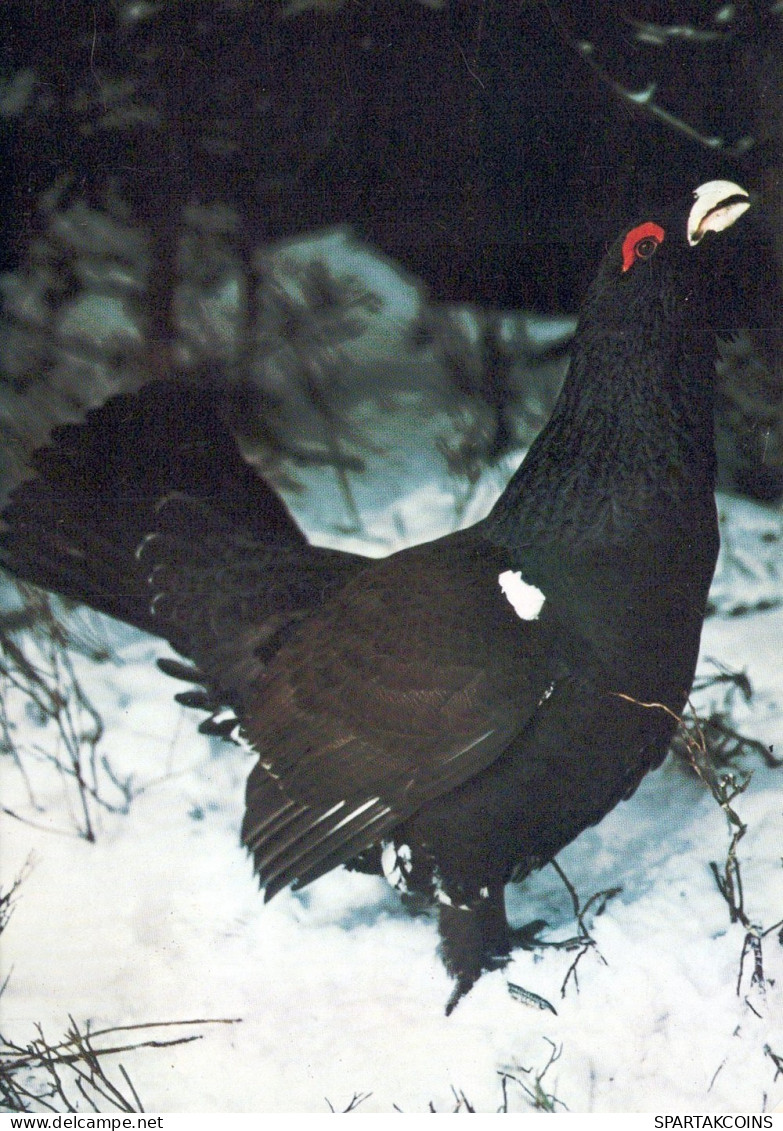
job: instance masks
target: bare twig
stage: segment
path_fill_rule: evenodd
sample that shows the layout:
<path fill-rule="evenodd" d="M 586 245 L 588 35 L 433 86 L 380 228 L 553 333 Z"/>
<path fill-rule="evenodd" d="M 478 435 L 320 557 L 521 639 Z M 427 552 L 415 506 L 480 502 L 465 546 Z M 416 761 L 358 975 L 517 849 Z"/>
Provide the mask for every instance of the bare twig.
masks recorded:
<path fill-rule="evenodd" d="M 762 939 L 780 924 L 764 929 L 750 919 L 745 909 L 745 900 L 738 847 L 748 829 L 733 806 L 734 800 L 746 791 L 752 778 L 752 772 L 717 772 L 712 764 L 706 734 L 695 712 L 687 722 L 664 704 L 652 702 L 646 703 L 620 693 L 617 697 L 643 708 L 661 710 L 675 720 L 678 728 L 678 737 L 689 764 L 723 811 L 731 834 L 725 862 L 721 865 L 711 860 L 710 867 L 718 888 L 728 907 L 731 923 L 739 922 L 745 930 L 736 992 L 740 995 L 745 962 L 749 954 L 753 956 L 753 966 L 750 981 L 750 989 L 763 996 L 766 986 L 763 968 Z M 747 1006 L 756 1011 L 746 996 Z"/>
<path fill-rule="evenodd" d="M 550 862 L 569 893 L 578 926 L 578 935 L 562 944 L 565 949 L 579 948 L 578 952 L 567 972 L 561 988 L 561 997 L 565 997 L 567 986 L 572 976 L 578 993 L 578 983 L 577 966 L 580 960 L 589 950 L 593 949 L 602 963 L 606 966 L 606 961 L 600 952 L 585 922 L 585 917 L 592 908 L 595 917 L 602 914 L 608 902 L 623 889 L 619 886 L 594 893 L 582 907 L 578 894 L 556 859 Z"/>
<path fill-rule="evenodd" d="M 543 920 L 538 920 L 513 933 L 514 945 L 526 949 L 544 948 L 578 952 L 567 972 L 561 987 L 561 997 L 565 997 L 568 984 L 572 977 L 578 993 L 577 965 L 588 951 L 593 950 L 605 966 L 607 962 L 600 953 L 587 925 L 586 918 L 590 912 L 595 917 L 601 916 L 609 901 L 623 889 L 618 886 L 593 893 L 583 905 L 575 888 L 556 859 L 551 864 L 567 890 L 577 923 L 577 934 L 561 940 L 551 940 L 540 938 L 539 931 L 547 925 Z M 548 1001 L 514 984 L 509 984 L 509 991 L 518 1000 L 557 1012 Z"/>
<path fill-rule="evenodd" d="M 348 1113 L 355 1110 L 366 1100 L 373 1094 L 371 1093 L 354 1093 L 346 1108 L 340 1109 L 340 1113 Z M 337 1109 L 332 1104 L 328 1097 L 324 1099 L 332 1113 L 337 1113 Z"/>
<path fill-rule="evenodd" d="M 106 757 L 98 753 L 104 729 L 100 714 L 85 693 L 72 662 L 70 633 L 54 612 L 50 599 L 44 594 L 20 583 L 19 588 L 25 607 L 0 618 L 0 749 L 12 758 L 22 778 L 31 806 L 37 810 L 31 760 L 51 766 L 60 778 L 75 834 L 91 842 L 96 838 L 95 810 L 100 809 L 113 813 L 127 813 L 135 793 L 132 778 L 118 775 Z M 22 742 L 18 726 L 9 713 L 9 700 L 14 695 L 20 696 L 27 714 L 47 733 L 41 744 L 27 738 Z M 2 810 L 16 819 L 40 828 L 36 820 L 5 806 Z"/>
<path fill-rule="evenodd" d="M 775 1066 L 776 1072 L 772 1082 L 776 1081 L 779 1075 L 783 1075 L 783 1056 L 773 1052 L 770 1046 L 765 1044 L 763 1052 L 764 1051 L 765 1055 L 769 1056 Z"/>
<path fill-rule="evenodd" d="M 63 1040 L 51 1045 L 40 1025 L 36 1026 L 38 1037 L 25 1046 L 0 1036 L 0 1103 L 9 1111 L 78 1111 L 82 1101 L 95 1111 L 117 1110 L 130 1113 L 144 1111 L 139 1095 L 125 1067 L 117 1065 L 123 1083 L 115 1083 L 109 1076 L 103 1062 L 106 1057 L 143 1048 L 166 1048 L 202 1039 L 198 1033 L 164 1040 L 156 1039 L 99 1047 L 94 1044 L 97 1038 L 121 1032 L 134 1032 L 158 1028 L 237 1023 L 240 1019 L 202 1019 L 120 1026 L 91 1031 L 88 1025 L 83 1031 L 71 1016 L 70 1024 Z"/>
<path fill-rule="evenodd" d="M 33 865 L 29 857 L 19 874 L 7 890 L 0 890 L 0 935 L 7 926 L 13 913 L 19 888 L 29 874 Z"/>
<path fill-rule="evenodd" d="M 554 1114 L 559 1109 L 568 1110 L 566 1104 L 544 1088 L 543 1081 L 546 1074 L 552 1066 L 560 1059 L 563 1050 L 562 1045 L 558 1047 L 549 1038 L 544 1038 L 551 1047 L 551 1053 L 544 1068 L 536 1075 L 532 1086 L 513 1074 L 505 1071 L 500 1073 L 503 1093 L 503 1105 L 500 1112 L 508 1112 L 508 1097 L 507 1082 L 512 1081 L 518 1085 L 535 1110 Z M 520 1068 L 521 1073 L 532 1074 L 532 1069 Z"/>

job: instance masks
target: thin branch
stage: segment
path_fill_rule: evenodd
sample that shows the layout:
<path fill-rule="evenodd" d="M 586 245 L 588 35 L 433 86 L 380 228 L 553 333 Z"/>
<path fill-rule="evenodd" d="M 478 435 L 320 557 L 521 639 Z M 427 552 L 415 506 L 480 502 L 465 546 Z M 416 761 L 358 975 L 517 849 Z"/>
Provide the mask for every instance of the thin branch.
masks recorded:
<path fill-rule="evenodd" d="M 754 137 L 746 136 L 731 144 L 721 137 L 704 135 L 683 119 L 666 110 L 654 101 L 658 86 L 653 82 L 644 90 L 634 91 L 618 82 L 593 56 L 594 48 L 592 43 L 575 37 L 568 31 L 556 12 L 551 0 L 544 0 L 549 15 L 562 40 L 576 53 L 605 86 L 634 110 L 660 122 L 707 149 L 720 151 L 728 156 L 737 158 L 745 156 L 756 143 Z"/>
<path fill-rule="evenodd" d="M 83 1102 L 96 1112 L 114 1109 L 128 1113 L 145 1111 L 139 1095 L 125 1067 L 117 1065 L 124 1084 L 117 1084 L 108 1075 L 103 1065 L 106 1057 L 143 1048 L 167 1048 L 201 1039 L 203 1035 L 189 1034 L 166 1040 L 155 1039 L 96 1049 L 95 1038 L 117 1033 L 187 1025 L 236 1024 L 240 1018 L 199 1019 L 177 1022 L 153 1022 L 136 1025 L 115 1026 L 91 1032 L 88 1025 L 83 1032 L 71 1015 L 69 1027 L 63 1040 L 53 1045 L 48 1042 L 40 1025 L 36 1026 L 38 1037 L 25 1047 L 0 1036 L 0 1102 L 10 1111 L 48 1110 L 53 1111 L 76 1111 Z M 33 1078 L 30 1087 L 22 1083 L 20 1077 Z M 71 1095 L 74 1088 L 78 1098 Z"/>
<path fill-rule="evenodd" d="M 748 829 L 733 806 L 734 800 L 746 791 L 752 779 L 752 772 L 741 774 L 734 772 L 716 773 L 710 761 L 710 754 L 702 725 L 696 714 L 689 723 L 665 705 L 657 702 L 643 702 L 622 693 L 615 693 L 617 697 L 643 708 L 662 710 L 677 723 L 679 739 L 683 745 L 688 762 L 698 777 L 709 790 L 725 815 L 731 835 L 725 861 L 721 867 L 713 860 L 709 864 L 718 888 L 728 907 L 731 923 L 741 923 L 746 932 L 741 953 L 736 993 L 740 996 L 746 956 L 754 956 L 749 988 L 764 996 L 766 985 L 763 966 L 762 939 L 779 925 L 764 929 L 751 921 L 744 907 L 744 892 L 738 848 Z M 746 996 L 746 1004 L 755 1012 L 753 1005 Z"/>

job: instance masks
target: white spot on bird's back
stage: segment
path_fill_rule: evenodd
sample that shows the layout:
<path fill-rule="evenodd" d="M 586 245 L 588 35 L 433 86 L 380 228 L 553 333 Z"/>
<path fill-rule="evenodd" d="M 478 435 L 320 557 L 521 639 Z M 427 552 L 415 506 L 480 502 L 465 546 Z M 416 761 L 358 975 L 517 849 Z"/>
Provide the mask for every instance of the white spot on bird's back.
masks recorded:
<path fill-rule="evenodd" d="M 538 588 L 523 581 L 520 571 L 507 570 L 499 575 L 498 580 L 501 590 L 520 618 L 526 620 L 533 620 L 537 619 L 545 602 L 545 596 Z"/>

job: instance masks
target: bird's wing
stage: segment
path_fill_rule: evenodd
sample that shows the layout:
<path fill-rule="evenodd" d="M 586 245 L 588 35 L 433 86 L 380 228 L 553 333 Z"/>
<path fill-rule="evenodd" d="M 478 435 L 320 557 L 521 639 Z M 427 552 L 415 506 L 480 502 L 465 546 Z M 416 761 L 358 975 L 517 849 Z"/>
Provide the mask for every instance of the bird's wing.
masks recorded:
<path fill-rule="evenodd" d="M 522 620 L 497 581 L 504 567 L 498 552 L 470 531 L 395 555 L 362 574 L 319 610 L 280 651 L 247 704 L 244 728 L 260 759 L 249 780 L 243 833 L 269 897 L 292 881 L 302 884 L 362 851 L 429 800 L 457 787 L 493 762 L 527 723 L 556 680 L 566 674 L 553 646 L 552 618 Z"/>

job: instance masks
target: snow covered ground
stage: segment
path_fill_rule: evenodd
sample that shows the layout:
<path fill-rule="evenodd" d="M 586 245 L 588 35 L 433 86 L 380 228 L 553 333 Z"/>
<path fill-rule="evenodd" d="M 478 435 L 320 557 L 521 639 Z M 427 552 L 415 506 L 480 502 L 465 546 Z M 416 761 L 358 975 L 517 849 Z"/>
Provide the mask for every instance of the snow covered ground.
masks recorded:
<path fill-rule="evenodd" d="M 578 951 L 550 948 L 516 953 L 507 970 L 486 975 L 448 1020 L 443 1011 L 451 986 L 436 956 L 436 928 L 427 917 L 411 918 L 382 880 L 338 870 L 299 893 L 285 892 L 265 907 L 237 837 L 250 757 L 235 747 L 197 734 L 198 716 L 173 702 L 176 685 L 153 666 L 166 647 L 115 623 L 82 612 L 76 631 L 118 649 L 119 664 L 73 656 L 75 673 L 106 725 L 97 749 L 119 780 L 132 774 L 133 798 L 126 814 L 91 807 L 96 826 L 95 844 L 74 834 L 82 818 L 72 786 L 45 756 L 62 750 L 63 741 L 20 694 L 7 689 L 6 708 L 25 773 L 9 754 L 0 760 L 3 806 L 25 820 L 0 815 L 3 891 L 24 871 L 11 920 L 0 940 L 9 983 L 0 1001 L 0 1031 L 21 1045 L 36 1036 L 35 1023 L 55 1042 L 73 1019 L 94 1029 L 159 1021 L 240 1020 L 120 1035 L 128 1042 L 198 1035 L 191 1043 L 124 1053 L 120 1058 L 149 1112 L 325 1112 L 345 1109 L 355 1096 L 362 1112 L 452 1111 L 462 1095 L 477 1112 L 528 1110 L 726 1112 L 771 1110 L 783 1101 L 783 989 L 783 772 L 750 755 L 742 763 L 753 779 L 732 804 L 748 828 L 737 848 L 747 916 L 760 929 L 764 984 L 751 984 L 752 958 L 741 961 L 746 929 L 732 921 L 709 865 L 725 865 L 730 836 L 725 814 L 695 775 L 671 759 L 596 828 L 585 833 L 558 858 L 583 905 L 593 893 L 620 887 L 599 916 L 585 916 L 595 942 L 566 979 Z M 702 692 L 701 710 L 732 702 L 732 726 L 783 754 L 783 526 L 780 515 L 749 503 L 723 498 L 724 551 L 704 632 L 702 671 L 715 672 L 714 662 L 747 672 L 754 693 L 749 701 L 723 683 Z M 578 930 L 570 897 L 556 871 L 551 868 L 508 891 L 509 913 L 516 924 L 546 919 L 545 940 L 567 940 Z M 418 541 L 415 515 L 448 514 L 447 495 L 434 483 L 374 519 L 373 546 L 391 530 Z M 548 1001 L 558 1012 L 531 1007 L 509 995 L 509 981 Z M 316 496 L 298 504 L 311 531 L 318 527 Z M 98 765 L 102 795 L 119 802 L 121 794 Z M 483 510 L 500 484 L 492 480 L 472 504 Z M 106 1069 L 120 1085 L 115 1058 Z"/>

